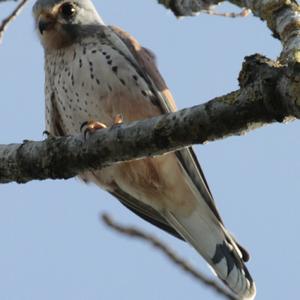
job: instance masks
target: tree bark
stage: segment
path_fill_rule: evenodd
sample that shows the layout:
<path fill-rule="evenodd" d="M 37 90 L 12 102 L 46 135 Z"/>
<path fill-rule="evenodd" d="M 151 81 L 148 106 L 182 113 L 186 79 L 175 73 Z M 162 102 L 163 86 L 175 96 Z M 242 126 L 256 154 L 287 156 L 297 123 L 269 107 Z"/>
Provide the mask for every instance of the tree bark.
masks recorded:
<path fill-rule="evenodd" d="M 194 144 L 217 140 L 232 135 L 240 135 L 254 129 L 276 121 L 281 122 L 300 117 L 300 100 L 298 68 L 298 64 L 284 67 L 279 64 L 259 55 L 247 57 L 239 77 L 240 89 L 231 93 L 214 99 L 204 104 L 153 118 L 128 124 L 100 130 L 84 139 L 83 135 L 63 137 L 50 137 L 40 142 L 26 141 L 22 144 L 0 145 L 0 182 L 5 183 L 13 181 L 23 183 L 36 179 L 64 179 L 73 177 L 86 170 L 93 169 L 99 169 L 119 162 L 157 155 L 176 150 Z"/>

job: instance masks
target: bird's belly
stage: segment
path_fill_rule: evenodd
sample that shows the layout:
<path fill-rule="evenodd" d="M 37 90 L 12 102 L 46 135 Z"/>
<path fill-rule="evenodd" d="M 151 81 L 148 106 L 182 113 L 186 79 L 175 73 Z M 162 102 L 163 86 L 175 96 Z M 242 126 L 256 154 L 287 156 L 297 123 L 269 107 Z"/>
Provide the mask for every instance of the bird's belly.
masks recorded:
<path fill-rule="evenodd" d="M 118 114 L 122 115 L 125 123 L 135 120 L 144 119 L 161 114 L 161 110 L 152 100 L 154 96 L 144 80 L 130 64 L 118 55 L 114 54 L 98 56 L 96 62 L 92 59 L 93 49 L 86 49 L 87 55 L 68 63 L 63 64 L 55 75 L 54 86 L 56 104 L 62 119 L 62 126 L 66 134 L 74 134 L 78 133 L 83 122 L 90 120 L 100 121 L 108 126 L 113 124 L 114 117 Z M 190 189 L 189 184 L 174 153 L 159 157 L 127 162 L 111 166 L 98 171 L 85 173 L 80 176 L 87 181 L 92 181 L 110 191 L 117 187 L 139 200 L 161 211 L 165 209 L 172 210 L 179 210 L 181 214 L 187 214 L 191 212 L 195 204 L 196 197 Z M 108 53 L 104 46 L 101 53 Z"/>

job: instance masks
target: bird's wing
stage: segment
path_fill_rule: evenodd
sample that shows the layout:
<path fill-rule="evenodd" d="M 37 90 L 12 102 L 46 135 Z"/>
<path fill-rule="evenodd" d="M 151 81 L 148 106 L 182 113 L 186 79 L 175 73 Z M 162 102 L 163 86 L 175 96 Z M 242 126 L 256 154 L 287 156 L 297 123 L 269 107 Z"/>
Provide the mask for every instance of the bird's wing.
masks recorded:
<path fill-rule="evenodd" d="M 159 101 L 160 108 L 162 113 L 172 112 L 176 111 L 176 105 L 172 95 L 169 90 L 164 80 L 156 67 L 155 56 L 151 51 L 143 47 L 129 34 L 118 27 L 110 26 L 110 27 L 122 40 L 126 45 L 138 63 L 140 68 L 143 73 L 143 77 L 147 79 L 149 86 L 152 87 L 152 91 Z M 217 219 L 223 224 L 222 220 L 219 214 L 214 201 L 208 185 L 203 172 L 191 146 L 175 152 L 181 164 L 197 188 L 198 188 L 207 204 L 213 212 Z"/>
<path fill-rule="evenodd" d="M 155 210 L 151 207 L 136 199 L 121 189 L 116 186 L 113 191 L 109 192 L 118 199 L 123 205 L 143 219 L 165 231 L 174 236 L 182 240 L 184 240 L 173 227 L 169 225 L 165 219 Z"/>
<path fill-rule="evenodd" d="M 190 216 L 186 218 L 168 211 L 164 213 L 163 218 L 171 225 L 205 258 L 214 269 L 219 277 L 242 299 L 254 299 L 256 291 L 255 285 L 246 267 L 243 262 L 249 260 L 249 255 L 244 248 L 240 247 L 232 236 L 225 228 L 222 220 L 219 214 L 203 173 L 191 147 L 174 152 L 175 153 L 190 184 L 192 190 L 197 190 L 199 197 L 198 205 Z M 175 111 L 176 107 L 172 96 L 158 70 L 155 63 L 155 58 L 151 51 L 144 48 L 131 36 L 120 28 L 114 27 L 109 27 L 106 32 L 107 38 L 114 46 L 124 56 L 134 65 L 136 69 L 148 84 L 160 107 L 162 113 Z M 141 209 L 140 201 L 136 202 L 133 208 L 131 202 L 124 203 L 137 213 L 145 216 L 149 216 L 147 210 Z M 125 200 L 119 198 L 121 202 Z"/>

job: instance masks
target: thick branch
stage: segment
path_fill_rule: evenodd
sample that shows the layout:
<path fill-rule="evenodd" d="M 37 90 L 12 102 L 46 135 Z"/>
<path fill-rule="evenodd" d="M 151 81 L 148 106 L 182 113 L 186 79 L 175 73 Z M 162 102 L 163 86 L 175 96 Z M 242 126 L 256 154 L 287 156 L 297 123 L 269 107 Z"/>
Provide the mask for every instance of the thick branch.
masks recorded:
<path fill-rule="evenodd" d="M 156 248 L 164 253 L 173 263 L 179 267 L 184 271 L 189 274 L 198 281 L 214 290 L 219 294 L 223 296 L 227 299 L 235 300 L 238 299 L 222 287 L 215 281 L 208 278 L 204 275 L 192 267 L 188 262 L 181 258 L 176 254 L 166 245 L 151 235 L 145 233 L 138 229 L 131 227 L 126 227 L 122 225 L 115 223 L 107 214 L 103 214 L 102 217 L 103 222 L 108 226 L 121 234 L 131 237 L 137 238 L 145 241 L 151 244 Z"/>
<path fill-rule="evenodd" d="M 299 83 L 300 79 L 297 75 L 298 65 L 284 68 L 265 58 L 257 55 L 247 58 L 239 78 L 241 89 L 192 108 L 125 125 L 108 129 L 103 129 L 92 135 L 85 142 L 82 136 L 58 137 L 51 137 L 41 142 L 26 141 L 22 144 L 0 145 L 0 182 L 4 183 L 13 181 L 24 182 L 36 179 L 60 179 L 73 177 L 85 170 L 102 168 L 118 162 L 146 157 L 161 154 L 194 144 L 207 142 L 233 135 L 239 135 L 277 120 L 282 122 L 286 117 L 300 117 L 300 100 Z"/>

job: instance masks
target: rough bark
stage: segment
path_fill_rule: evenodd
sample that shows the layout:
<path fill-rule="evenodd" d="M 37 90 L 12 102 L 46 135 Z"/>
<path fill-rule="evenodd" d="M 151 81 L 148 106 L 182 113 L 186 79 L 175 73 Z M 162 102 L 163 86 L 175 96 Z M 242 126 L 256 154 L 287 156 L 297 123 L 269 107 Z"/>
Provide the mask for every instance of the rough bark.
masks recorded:
<path fill-rule="evenodd" d="M 84 170 L 102 168 L 118 162 L 146 157 L 161 154 L 194 144 L 217 140 L 232 135 L 240 135 L 269 123 L 300 117 L 299 66 L 296 64 L 285 67 L 257 54 L 246 59 L 239 77 L 240 89 L 201 105 L 153 118 L 107 129 L 103 129 L 91 135 L 85 141 L 82 135 L 66 137 L 50 137 L 40 142 L 26 141 L 22 144 L 0 145 L 0 182 L 5 183 L 13 181 L 22 183 L 36 179 L 42 180 L 47 178 L 58 179 L 66 179 L 77 175 Z"/>

